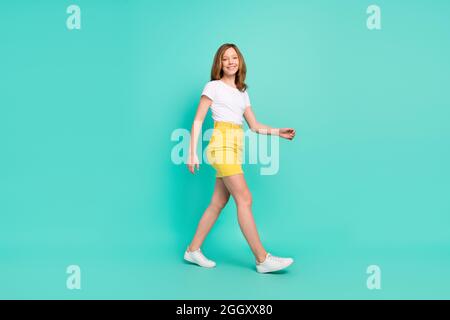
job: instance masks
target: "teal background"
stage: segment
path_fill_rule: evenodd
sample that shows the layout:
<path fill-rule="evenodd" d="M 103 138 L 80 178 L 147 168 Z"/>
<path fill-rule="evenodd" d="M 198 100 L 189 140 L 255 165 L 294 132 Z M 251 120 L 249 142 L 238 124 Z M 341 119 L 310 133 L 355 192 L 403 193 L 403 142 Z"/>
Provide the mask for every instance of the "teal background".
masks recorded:
<path fill-rule="evenodd" d="M 450 202 L 450 136 L 449 59 L 450 3 L 446 1 L 405 0 L 401 1 L 172 1 L 30 1 L 1 2 L 0 7 L 0 298 L 5 299 L 318 299 L 415 299 L 450 298 Z M 297 263 L 280 274 L 260 275 L 255 272 L 253 256 L 238 226 L 234 201 L 230 201 L 204 244 L 203 251 L 219 265 L 211 271 L 183 263 L 182 255 L 213 192 L 214 170 L 205 164 L 194 177 L 183 165 L 174 165 L 169 157 L 175 144 L 169 137 L 175 128 L 190 128 L 202 88 L 208 80 L 214 51 L 224 42 L 237 43 L 246 58 L 250 98 L 258 121 L 276 127 L 293 127 L 298 131 L 294 141 L 280 140 L 280 171 L 274 176 L 259 176 L 259 165 L 245 165 L 244 170 L 254 198 L 254 213 L 264 245 L 274 254 L 294 257 Z M 373 3 L 381 6 L 382 30 L 372 32 L 366 28 L 366 8 Z M 82 290 L 66 290 L 66 266 L 73 264 L 82 267 Z M 82 30 L 66 29 L 66 8 L 73 2 L 81 7 Z M 366 289 L 366 268 L 373 263 L 382 269 L 382 290 Z M 209 112 L 204 128 L 212 126 Z"/>

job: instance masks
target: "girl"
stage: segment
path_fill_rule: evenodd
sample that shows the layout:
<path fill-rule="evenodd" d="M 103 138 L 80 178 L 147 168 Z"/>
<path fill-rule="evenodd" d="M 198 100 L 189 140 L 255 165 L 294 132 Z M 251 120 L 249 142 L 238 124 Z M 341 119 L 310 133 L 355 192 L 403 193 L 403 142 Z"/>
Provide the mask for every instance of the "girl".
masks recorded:
<path fill-rule="evenodd" d="M 196 232 L 192 241 L 185 251 L 184 260 L 209 268 L 216 266 L 215 262 L 205 257 L 200 248 L 208 233 L 218 217 L 221 211 L 227 203 L 231 194 L 236 202 L 239 225 L 256 259 L 256 270 L 261 273 L 277 271 L 285 268 L 293 263 L 293 259 L 273 256 L 265 250 L 260 240 L 252 213 L 252 197 L 245 180 L 241 165 L 243 130 L 243 116 L 252 131 L 261 134 L 277 135 L 283 138 L 291 140 L 295 137 L 295 130 L 291 128 L 273 128 L 258 122 L 252 110 L 245 80 L 246 76 L 246 65 L 239 49 L 233 44 L 223 44 L 216 52 L 211 72 L 211 81 L 206 84 L 202 93 L 191 131 L 190 152 L 188 160 L 189 171 L 194 174 L 196 167 L 199 171 L 199 161 L 196 153 L 198 136 L 201 130 L 204 119 L 209 107 L 211 107 L 214 124 L 214 130 L 206 151 L 208 160 L 217 171 L 215 187 L 212 198 L 199 223 Z"/>

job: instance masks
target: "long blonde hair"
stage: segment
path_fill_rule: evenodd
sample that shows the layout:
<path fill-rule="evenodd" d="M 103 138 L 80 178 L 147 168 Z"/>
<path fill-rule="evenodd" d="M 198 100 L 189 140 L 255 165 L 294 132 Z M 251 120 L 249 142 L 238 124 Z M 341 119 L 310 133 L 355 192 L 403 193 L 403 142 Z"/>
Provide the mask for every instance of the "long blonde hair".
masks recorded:
<path fill-rule="evenodd" d="M 238 70 L 235 76 L 235 84 L 238 89 L 243 92 L 249 87 L 245 84 L 246 72 L 246 66 L 243 55 L 235 44 L 226 43 L 221 45 L 217 51 L 215 55 L 211 71 L 211 81 L 215 80 L 219 80 L 223 77 L 222 63 L 222 59 L 224 54 L 227 49 L 232 48 L 236 51 L 239 61 L 239 65 Z"/>

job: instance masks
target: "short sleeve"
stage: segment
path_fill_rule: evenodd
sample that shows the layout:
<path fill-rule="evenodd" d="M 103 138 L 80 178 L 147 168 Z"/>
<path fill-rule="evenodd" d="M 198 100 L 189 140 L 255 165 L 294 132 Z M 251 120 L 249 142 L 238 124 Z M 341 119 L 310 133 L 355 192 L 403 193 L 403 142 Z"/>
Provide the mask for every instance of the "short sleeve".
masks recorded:
<path fill-rule="evenodd" d="M 245 108 L 249 106 L 251 106 L 250 98 L 248 93 L 247 90 L 245 90 L 244 95 L 245 104 Z"/>
<path fill-rule="evenodd" d="M 212 100 L 214 100 L 215 96 L 215 87 L 213 82 L 211 81 L 207 83 L 204 88 L 201 95 L 203 96 L 204 95 L 211 99 Z"/>

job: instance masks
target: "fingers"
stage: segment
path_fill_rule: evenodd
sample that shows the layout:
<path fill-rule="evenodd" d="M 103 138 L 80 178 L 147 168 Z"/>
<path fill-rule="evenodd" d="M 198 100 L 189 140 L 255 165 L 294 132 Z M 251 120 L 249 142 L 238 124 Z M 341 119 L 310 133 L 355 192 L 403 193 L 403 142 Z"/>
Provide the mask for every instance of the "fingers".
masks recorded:
<path fill-rule="evenodd" d="M 288 133 L 288 134 L 296 132 L 295 131 L 295 129 L 291 128 L 284 128 L 280 130 L 284 133 Z"/>
<path fill-rule="evenodd" d="M 291 140 L 295 137 L 296 131 L 295 133 L 295 129 L 291 128 L 286 128 L 284 129 L 285 137 L 286 138 L 290 140 Z"/>
<path fill-rule="evenodd" d="M 188 170 L 193 174 L 195 173 L 195 169 L 196 167 L 198 172 L 199 170 L 199 163 L 196 163 L 192 164 L 188 164 Z"/>

